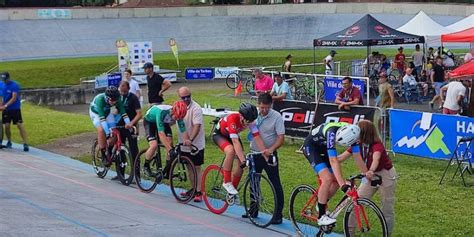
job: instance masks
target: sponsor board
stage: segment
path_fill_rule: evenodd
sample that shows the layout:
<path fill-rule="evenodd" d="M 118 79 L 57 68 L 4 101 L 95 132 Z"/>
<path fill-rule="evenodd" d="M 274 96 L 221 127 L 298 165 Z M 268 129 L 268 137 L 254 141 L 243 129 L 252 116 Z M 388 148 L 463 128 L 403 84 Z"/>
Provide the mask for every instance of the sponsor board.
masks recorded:
<path fill-rule="evenodd" d="M 324 83 L 325 101 L 330 102 L 336 101 L 335 100 L 337 95 L 342 88 L 342 79 L 336 79 L 327 77 L 324 79 Z M 365 85 L 363 81 L 355 79 L 353 79 L 353 86 L 358 88 L 360 91 L 361 96 L 365 95 L 364 94 Z"/>
<path fill-rule="evenodd" d="M 214 77 L 214 68 L 186 68 L 185 71 L 185 78 L 188 80 L 212 80 Z"/>
<path fill-rule="evenodd" d="M 372 121 L 375 123 L 374 119 L 377 108 L 375 107 L 359 106 L 352 106 L 350 111 L 342 111 L 338 110 L 338 104 L 323 103 L 319 103 L 314 120 L 314 125 L 317 126 L 323 123 L 332 122 L 346 122 L 352 124 L 357 124 L 360 120 L 365 119 Z"/>
<path fill-rule="evenodd" d="M 71 10 L 69 9 L 39 9 L 38 8 L 37 13 L 38 18 L 45 19 L 71 19 L 72 17 Z"/>
<path fill-rule="evenodd" d="M 214 70 L 214 78 L 227 78 L 228 75 L 232 73 L 237 72 L 238 68 L 239 67 L 216 67 Z"/>

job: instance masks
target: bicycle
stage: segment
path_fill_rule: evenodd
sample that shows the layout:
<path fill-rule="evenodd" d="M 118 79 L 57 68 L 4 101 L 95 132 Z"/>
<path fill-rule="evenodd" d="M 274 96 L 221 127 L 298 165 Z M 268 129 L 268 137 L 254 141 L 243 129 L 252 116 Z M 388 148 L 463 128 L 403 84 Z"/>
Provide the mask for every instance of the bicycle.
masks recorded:
<path fill-rule="evenodd" d="M 241 81 L 246 90 L 249 94 L 254 94 L 254 92 L 255 78 L 253 74 L 249 75 L 245 75 L 249 73 L 250 72 L 245 71 L 241 71 L 237 73 L 230 73 L 226 78 L 226 84 L 228 88 L 232 89 L 236 89 L 236 88 Z"/>
<path fill-rule="evenodd" d="M 262 154 L 259 152 L 251 152 L 246 155 L 246 161 L 241 167 L 249 166 L 249 172 L 244 183 L 237 188 L 238 192 L 244 187 L 244 197 L 243 195 L 244 208 L 251 222 L 256 226 L 264 228 L 270 225 L 276 211 L 276 195 L 274 187 L 267 177 L 261 174 L 256 172 L 255 165 L 255 156 Z M 205 204 L 209 210 L 215 214 L 221 214 L 226 211 L 229 205 L 240 204 L 240 199 L 239 195 L 234 195 L 228 194 L 222 186 L 223 182 L 223 170 L 222 166 L 225 159 L 223 159 L 220 166 L 212 164 L 207 167 L 203 173 L 202 186 L 201 190 Z M 272 155 L 269 165 L 276 166 L 276 161 Z"/>
<path fill-rule="evenodd" d="M 309 77 L 305 76 L 307 77 L 299 78 L 297 77 L 285 80 L 287 81 L 290 86 L 293 97 L 295 100 L 308 101 L 314 101 L 315 99 L 315 94 L 316 94 L 314 82 L 314 78 Z M 321 80 L 317 80 L 318 98 L 320 100 L 324 99 L 324 92 L 325 94 L 324 86 L 324 82 Z"/>
<path fill-rule="evenodd" d="M 345 207 L 345 212 L 343 222 L 343 230 L 345 236 L 371 236 L 384 237 L 388 236 L 388 231 L 385 219 L 381 211 L 374 202 L 368 199 L 358 197 L 357 188 L 355 184 L 355 179 L 361 179 L 365 176 L 361 174 L 349 178 L 350 184 L 349 191 L 343 197 L 331 213 L 327 214 L 332 218 L 336 218 Z M 333 225 L 316 227 L 319 213 L 317 208 L 318 198 L 318 191 L 305 183 L 296 187 L 292 192 L 290 199 L 289 213 L 291 222 L 299 235 L 306 236 L 320 236 L 331 233 L 335 226 L 335 222 Z M 372 185 L 380 185 L 382 181 L 380 176 L 376 175 L 379 179 L 372 181 Z"/>
<path fill-rule="evenodd" d="M 101 152 L 99 148 L 97 139 L 94 140 L 92 147 L 92 165 L 97 176 L 101 178 L 105 177 L 111 165 L 114 161 L 118 178 L 123 185 L 129 185 L 133 179 L 133 174 L 131 166 L 133 162 L 129 149 L 125 144 L 123 144 L 119 129 L 126 128 L 123 126 L 119 126 L 111 129 L 111 136 L 112 144 L 107 144 L 113 146 L 112 151 L 107 157 L 107 161 L 110 165 L 107 165 L 103 163 Z M 133 133 L 135 135 L 136 128 L 132 127 Z"/>
<path fill-rule="evenodd" d="M 193 198 L 196 191 L 197 176 L 194 164 L 190 158 L 182 155 L 182 142 L 174 147 L 177 157 L 171 161 L 169 173 L 168 175 L 170 188 L 176 200 L 181 203 L 187 203 Z M 156 187 L 157 185 L 161 183 L 164 177 L 162 166 L 160 147 L 165 147 L 161 144 L 160 144 L 150 163 L 150 167 L 152 172 L 150 176 L 145 173 L 143 164 L 145 163 L 145 156 L 147 149 L 140 151 L 136 159 L 134 164 L 135 178 L 137 185 L 141 191 L 148 193 L 152 192 Z M 191 154 L 195 154 L 199 151 L 193 144 Z"/>

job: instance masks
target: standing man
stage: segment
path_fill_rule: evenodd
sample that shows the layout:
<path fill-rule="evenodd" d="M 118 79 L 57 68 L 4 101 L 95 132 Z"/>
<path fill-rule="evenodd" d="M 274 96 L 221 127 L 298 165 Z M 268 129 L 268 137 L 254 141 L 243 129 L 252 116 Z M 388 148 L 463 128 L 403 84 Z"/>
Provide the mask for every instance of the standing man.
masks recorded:
<path fill-rule="evenodd" d="M 335 50 L 331 50 L 329 56 L 328 54 L 324 60 L 325 68 L 326 68 L 325 73 L 325 75 L 334 75 L 334 66 L 335 68 L 334 62 L 334 58 L 336 54 L 337 54 Z"/>
<path fill-rule="evenodd" d="M 142 105 L 143 100 L 142 93 L 141 95 L 141 90 L 139 86 L 139 83 L 131 76 L 133 75 L 131 70 L 130 69 L 126 69 L 124 73 L 124 78 L 123 80 L 128 82 L 129 84 L 129 88 L 130 88 L 129 92 L 135 95 L 136 95 Z"/>
<path fill-rule="evenodd" d="M 264 155 L 268 157 L 272 154 L 275 156 L 277 162 L 277 166 L 270 166 L 263 157 L 264 156 L 255 158 L 256 172 L 261 173 L 263 169 L 265 170 L 273 186 L 274 186 L 277 198 L 277 209 L 274 218 L 271 223 L 274 224 L 282 224 L 282 212 L 284 204 L 284 196 L 279 174 L 277 149 L 283 145 L 284 141 L 285 130 L 283 118 L 281 116 L 278 112 L 272 109 L 272 97 L 268 94 L 260 94 L 257 100 L 259 111 L 256 123 L 257 126 L 265 146 L 265 151 L 260 151 L 254 138 L 251 142 L 251 149 L 254 151 L 264 152 Z M 249 210 L 249 215 L 258 216 L 258 210 Z M 248 218 L 248 214 L 243 214 L 242 218 Z"/>
<path fill-rule="evenodd" d="M 284 72 L 286 72 L 291 73 L 292 61 L 293 56 L 290 54 L 288 54 L 286 58 L 286 60 L 284 64 L 284 68 L 283 66 Z M 284 74 L 284 78 L 286 79 L 289 79 L 290 77 L 290 75 L 288 74 Z"/>
<path fill-rule="evenodd" d="M 441 57 L 437 57 L 436 59 L 436 63 L 433 67 L 433 70 L 430 77 L 432 85 L 434 85 L 436 95 L 433 98 L 429 103 L 431 109 L 433 110 L 434 104 L 437 100 L 439 104 L 439 108 L 442 108 L 442 106 L 440 98 L 440 94 L 441 88 L 445 83 L 445 75 L 443 63 L 443 59 Z"/>
<path fill-rule="evenodd" d="M 5 127 L 5 132 L 8 142 L 7 140 L 6 148 L 12 148 L 11 137 L 11 129 L 10 124 L 12 123 L 17 126 L 20 132 L 20 135 L 23 141 L 24 147 L 25 152 L 29 151 L 29 147 L 27 143 L 26 136 L 26 132 L 23 123 L 21 113 L 20 90 L 20 86 L 14 81 L 10 80 L 10 76 L 8 72 L 1 72 L 0 75 L 1 78 L 4 83 L 3 96 L 3 102 L 0 106 L 0 110 L 2 110 L 3 123 Z"/>
<path fill-rule="evenodd" d="M 339 110 L 350 110 L 350 106 L 353 105 L 363 105 L 363 101 L 361 93 L 359 89 L 359 88 L 353 86 L 352 78 L 350 77 L 344 77 L 342 80 L 342 87 L 343 87 L 338 93 L 336 97 L 335 103 L 339 105 L 339 107 L 338 105 Z"/>
<path fill-rule="evenodd" d="M 403 47 L 399 47 L 398 49 L 398 53 L 395 55 L 395 59 L 394 62 L 396 63 L 396 67 L 399 73 L 399 77 L 398 80 L 401 81 L 404 75 L 405 71 L 405 58 L 406 58 L 404 53 L 403 52 Z"/>
<path fill-rule="evenodd" d="M 464 80 L 461 82 L 458 78 L 456 81 L 452 81 L 446 85 L 441 88 L 440 98 L 443 103 L 443 114 L 451 114 L 453 115 L 461 113 L 462 105 L 468 89 L 469 85 L 469 80 Z M 444 92 L 446 92 L 446 96 L 444 96 Z"/>
<path fill-rule="evenodd" d="M 257 69 L 254 70 L 255 80 L 255 85 L 254 89 L 257 96 L 263 93 L 267 93 L 271 92 L 274 82 L 272 78 L 269 76 L 263 73 L 262 70 L 257 68 Z"/>
<path fill-rule="evenodd" d="M 158 105 L 162 104 L 164 100 L 163 97 L 163 93 L 171 87 L 171 85 L 170 81 L 165 79 L 160 75 L 159 74 L 154 72 L 154 66 L 153 64 L 148 62 L 144 64 L 143 68 L 145 72 L 147 75 L 146 80 L 147 78 L 148 92 L 148 100 L 150 104 L 154 105 Z"/>
<path fill-rule="evenodd" d="M 186 87 L 181 87 L 178 91 L 178 96 L 187 106 L 187 111 L 186 115 L 183 120 L 185 125 L 185 132 L 179 131 L 179 137 L 178 135 L 179 142 L 187 146 L 182 147 L 182 155 L 189 157 L 193 162 L 196 169 L 197 178 L 196 185 L 196 190 L 194 198 L 194 202 L 202 202 L 201 183 L 201 177 L 202 175 L 201 166 L 204 162 L 205 136 L 203 121 L 203 115 L 201 106 L 196 102 L 192 99 L 190 90 Z M 194 145 L 199 150 L 197 154 L 193 155 L 191 153 L 191 149 L 190 145 Z"/>
<path fill-rule="evenodd" d="M 413 52 L 412 57 L 415 68 L 415 74 L 416 78 L 418 78 L 420 77 L 423 66 L 424 60 L 424 56 L 423 52 L 421 52 L 419 43 L 415 47 L 415 51 Z"/>

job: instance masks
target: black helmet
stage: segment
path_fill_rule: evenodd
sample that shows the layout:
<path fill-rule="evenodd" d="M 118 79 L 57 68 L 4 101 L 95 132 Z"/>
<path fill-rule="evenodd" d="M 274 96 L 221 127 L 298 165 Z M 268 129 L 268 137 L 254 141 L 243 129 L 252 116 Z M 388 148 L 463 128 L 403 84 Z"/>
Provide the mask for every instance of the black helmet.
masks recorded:
<path fill-rule="evenodd" d="M 253 105 L 249 103 L 243 103 L 241 105 L 240 104 L 239 113 L 243 116 L 245 120 L 249 121 L 253 121 L 257 119 L 258 115 L 258 113 L 257 108 Z"/>
<path fill-rule="evenodd" d="M 120 93 L 118 89 L 116 88 L 118 87 L 113 86 L 109 86 L 105 91 L 105 95 L 113 100 L 115 100 L 115 101 L 119 99 L 120 95 Z"/>
<path fill-rule="evenodd" d="M 9 73 L 7 72 L 0 72 L 0 76 L 2 80 L 8 80 L 10 77 Z"/>

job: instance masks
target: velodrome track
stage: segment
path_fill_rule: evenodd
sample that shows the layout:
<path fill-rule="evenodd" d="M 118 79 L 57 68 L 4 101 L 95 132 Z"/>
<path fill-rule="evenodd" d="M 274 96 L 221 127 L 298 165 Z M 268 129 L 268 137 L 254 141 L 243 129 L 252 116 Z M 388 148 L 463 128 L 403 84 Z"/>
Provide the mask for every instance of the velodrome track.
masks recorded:
<path fill-rule="evenodd" d="M 289 221 L 285 220 L 283 224 L 278 226 L 271 226 L 266 229 L 259 228 L 239 216 L 244 212 L 243 207 L 233 207 L 221 216 L 210 213 L 203 203 L 197 204 L 184 205 L 176 202 L 172 196 L 167 186 L 161 185 L 152 193 L 148 194 L 142 193 L 134 186 L 126 187 L 117 182 L 110 180 L 111 173 L 104 179 L 97 178 L 90 165 L 69 158 L 33 148 L 29 153 L 20 152 L 20 146 L 15 144 L 13 149 L 4 149 L 0 151 L 0 236 L 6 237 L 11 236 L 183 236 L 187 235 L 200 236 L 290 236 L 296 235 Z"/>

